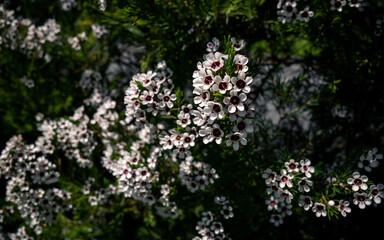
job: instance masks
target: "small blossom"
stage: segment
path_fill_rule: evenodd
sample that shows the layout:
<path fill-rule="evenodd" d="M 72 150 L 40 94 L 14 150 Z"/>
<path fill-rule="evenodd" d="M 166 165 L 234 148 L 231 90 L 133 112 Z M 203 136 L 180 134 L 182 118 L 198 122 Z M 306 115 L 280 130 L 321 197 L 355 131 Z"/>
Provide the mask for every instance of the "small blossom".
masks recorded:
<path fill-rule="evenodd" d="M 272 214 L 270 218 L 270 223 L 273 223 L 276 227 L 282 224 L 283 224 L 282 216 L 279 214 Z"/>
<path fill-rule="evenodd" d="M 227 205 L 223 206 L 223 208 L 220 212 L 223 216 L 225 219 L 232 218 L 234 216 L 232 207 L 230 206 L 225 206 Z"/>
<path fill-rule="evenodd" d="M 293 175 L 292 173 L 289 173 L 289 175 L 285 169 L 282 169 L 280 173 L 281 173 L 281 176 L 279 178 L 280 181 L 279 186 L 280 188 L 284 188 L 286 186 L 290 188 L 294 185 L 293 184 L 291 180 L 292 180 L 294 176 Z"/>
<path fill-rule="evenodd" d="M 310 190 L 310 188 L 313 184 L 313 182 L 309 180 L 305 177 L 303 177 L 298 183 L 299 187 L 298 188 L 300 192 L 305 191 L 305 192 L 309 192 Z"/>
<path fill-rule="evenodd" d="M 299 206 L 304 207 L 304 210 L 308 210 L 312 207 L 313 203 L 311 197 L 309 196 L 304 195 L 300 195 L 300 197 Z"/>
<path fill-rule="evenodd" d="M 340 212 L 344 218 L 345 216 L 346 218 L 346 213 L 350 213 L 351 212 L 351 208 L 349 207 L 349 203 L 350 202 L 341 200 L 339 203 L 339 205 L 337 207 Z"/>
<path fill-rule="evenodd" d="M 270 169 L 268 168 L 262 175 L 262 176 L 265 180 L 266 185 L 269 186 L 276 181 L 276 176 L 277 176 L 276 172 L 274 172 Z"/>
<path fill-rule="evenodd" d="M 243 39 L 242 39 L 237 42 L 235 38 L 233 36 L 231 39 L 232 46 L 233 46 L 235 51 L 240 51 L 243 47 L 244 49 L 245 43 Z"/>
<path fill-rule="evenodd" d="M 332 0 L 330 1 L 331 5 L 331 10 L 336 10 L 340 12 L 341 12 L 343 7 L 344 6 L 346 5 L 346 1 L 342 0 Z"/>
<path fill-rule="evenodd" d="M 300 160 L 300 166 L 301 164 L 300 171 L 305 174 L 307 178 L 309 178 L 313 175 L 310 173 L 314 173 L 314 168 L 315 167 L 311 166 L 310 167 L 311 161 L 308 159 L 304 160 Z"/>
<path fill-rule="evenodd" d="M 354 177 L 352 178 L 348 178 L 347 181 L 348 184 L 352 185 L 352 190 L 354 191 L 358 191 L 359 189 L 366 190 L 368 189 L 368 187 L 366 183 L 364 183 L 368 181 L 368 177 L 364 175 L 363 174 L 360 178 L 360 173 L 356 172 L 354 172 L 352 176 Z"/>
<path fill-rule="evenodd" d="M 215 199 L 215 203 L 220 205 L 224 205 L 228 204 L 228 201 L 225 196 L 216 196 Z"/>
<path fill-rule="evenodd" d="M 274 198 L 274 196 L 270 196 L 270 199 L 265 200 L 265 204 L 269 206 L 267 207 L 268 211 L 270 211 L 274 209 L 275 210 L 279 209 L 278 208 L 278 205 L 279 201 Z"/>
<path fill-rule="evenodd" d="M 372 202 L 371 201 L 368 197 L 369 196 L 365 193 L 356 193 L 353 195 L 354 197 L 353 203 L 359 207 L 360 209 L 364 209 L 366 206 L 367 205 L 371 205 Z"/>
<path fill-rule="evenodd" d="M 327 214 L 326 210 L 326 206 L 324 204 L 320 203 L 315 203 L 313 207 L 312 206 L 312 211 L 316 213 L 316 217 L 320 217 L 321 216 L 325 217 Z"/>
<path fill-rule="evenodd" d="M 285 165 L 287 168 L 288 172 L 299 172 L 298 164 L 299 165 L 297 162 L 296 163 L 294 159 L 290 159 L 289 162 L 286 162 Z"/>
<path fill-rule="evenodd" d="M 384 198 L 384 193 L 383 188 L 384 190 L 384 185 L 382 184 L 378 184 L 377 186 L 375 185 L 371 185 L 370 188 L 369 199 L 373 199 L 373 200 L 376 204 L 380 204 L 381 202 L 381 198 Z"/>

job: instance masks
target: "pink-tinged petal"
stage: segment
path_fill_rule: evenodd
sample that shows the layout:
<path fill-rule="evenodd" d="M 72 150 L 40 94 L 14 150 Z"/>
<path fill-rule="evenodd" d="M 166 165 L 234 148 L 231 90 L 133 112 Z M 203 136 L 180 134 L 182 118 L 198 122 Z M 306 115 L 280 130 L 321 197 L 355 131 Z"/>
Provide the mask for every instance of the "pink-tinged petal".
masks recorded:
<path fill-rule="evenodd" d="M 237 109 L 240 111 L 244 111 L 244 109 L 245 109 L 243 104 L 241 102 L 238 106 L 237 104 Z"/>
<path fill-rule="evenodd" d="M 358 172 L 354 172 L 352 176 L 354 177 L 352 178 L 356 178 L 360 177 L 360 173 Z"/>
<path fill-rule="evenodd" d="M 232 105 L 231 104 L 228 108 L 228 112 L 230 113 L 234 113 L 236 111 L 236 107 Z"/>
<path fill-rule="evenodd" d="M 364 209 L 365 208 L 365 204 L 363 203 L 359 203 L 358 206 L 360 209 Z"/>
<path fill-rule="evenodd" d="M 235 151 L 237 151 L 239 148 L 239 143 L 238 142 L 234 142 L 234 145 L 233 146 Z"/>
<path fill-rule="evenodd" d="M 245 101 L 247 98 L 246 94 L 242 93 L 239 95 L 241 101 Z"/>
<path fill-rule="evenodd" d="M 347 183 L 351 185 L 352 183 L 353 185 L 353 179 L 352 178 L 348 178 L 347 181 Z"/>
<path fill-rule="evenodd" d="M 375 197 L 374 200 L 376 204 L 380 204 L 381 202 L 381 198 L 379 197 Z"/>
<path fill-rule="evenodd" d="M 353 185 L 352 188 L 353 191 L 358 191 L 359 189 L 360 188 L 356 185 Z"/>
<path fill-rule="evenodd" d="M 285 183 L 284 182 L 280 182 L 279 185 L 280 188 L 284 188 L 285 187 Z"/>
<path fill-rule="evenodd" d="M 367 182 L 368 181 L 368 177 L 364 175 L 362 177 L 361 175 L 361 180 L 362 178 L 363 182 Z"/>
<path fill-rule="evenodd" d="M 362 184 L 361 187 L 362 190 L 367 190 L 368 188 L 367 184 Z"/>
<path fill-rule="evenodd" d="M 371 203 L 371 200 L 366 200 L 365 203 L 367 205 L 371 205 L 372 201 Z"/>
<path fill-rule="evenodd" d="M 247 77 L 245 80 L 246 84 L 249 85 L 253 82 L 253 78 L 251 77 Z"/>
<path fill-rule="evenodd" d="M 229 103 L 230 98 L 229 97 L 226 97 L 226 99 L 225 97 L 223 101 L 227 106 Z"/>
<path fill-rule="evenodd" d="M 251 89 L 249 86 L 245 86 L 247 87 L 244 87 L 242 91 L 245 93 L 249 93 Z"/>

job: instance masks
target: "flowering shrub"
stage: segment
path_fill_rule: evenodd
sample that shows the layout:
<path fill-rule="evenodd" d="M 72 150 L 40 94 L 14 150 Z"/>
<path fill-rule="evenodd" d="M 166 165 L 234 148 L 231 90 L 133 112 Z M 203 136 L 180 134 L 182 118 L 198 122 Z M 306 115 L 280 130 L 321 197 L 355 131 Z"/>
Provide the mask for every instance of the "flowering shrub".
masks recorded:
<path fill-rule="evenodd" d="M 308 238 L 312 235 L 323 237 L 349 237 L 359 230 L 358 218 L 379 215 L 384 191 L 381 172 L 383 119 L 382 104 L 382 69 L 381 18 L 374 7 L 362 1 L 237 1 L 225 2 L 187 1 L 106 1 L 60 0 L 53 2 L 35 0 L 27 3 L 20 1 L 5 1 L 0 6 L 0 110 L 3 133 L 0 160 L 0 239 L 201 239 Z"/>

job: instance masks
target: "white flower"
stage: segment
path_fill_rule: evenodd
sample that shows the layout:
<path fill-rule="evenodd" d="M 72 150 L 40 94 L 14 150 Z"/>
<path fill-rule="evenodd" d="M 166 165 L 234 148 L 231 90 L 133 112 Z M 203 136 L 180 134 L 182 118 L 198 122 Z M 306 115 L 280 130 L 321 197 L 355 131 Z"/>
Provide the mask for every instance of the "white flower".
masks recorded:
<path fill-rule="evenodd" d="M 293 184 L 291 181 L 293 178 L 294 177 L 292 173 L 289 173 L 289 175 L 285 169 L 281 169 L 280 174 L 281 172 L 281 176 L 279 178 L 280 181 L 279 186 L 280 188 L 284 188 L 286 186 L 290 188 L 294 185 Z"/>
<path fill-rule="evenodd" d="M 287 167 L 288 172 L 299 172 L 298 164 L 299 165 L 297 162 L 296 163 L 294 159 L 290 159 L 289 162 L 285 162 L 285 166 Z"/>
<path fill-rule="evenodd" d="M 239 96 L 238 94 L 235 90 L 231 90 L 230 93 L 230 97 L 228 97 L 224 98 L 224 103 L 227 105 L 229 105 L 228 110 L 229 113 L 234 113 L 238 110 L 239 111 L 244 111 L 244 105 L 243 103 L 247 98 L 246 94 L 242 93 Z"/>
<path fill-rule="evenodd" d="M 207 90 L 211 87 L 214 82 L 214 80 L 213 82 L 214 77 L 211 70 L 203 69 L 199 69 L 201 70 L 196 70 L 193 75 L 194 76 L 193 85 L 194 88 L 202 88 L 203 90 Z"/>
<path fill-rule="evenodd" d="M 191 124 L 190 115 L 189 113 L 183 114 L 184 113 L 180 113 L 178 116 L 178 118 L 176 122 L 179 125 L 183 128 L 185 128 L 189 125 Z"/>
<path fill-rule="evenodd" d="M 216 234 L 218 234 L 224 232 L 224 229 L 221 223 L 219 222 L 213 222 L 210 229 Z"/>
<path fill-rule="evenodd" d="M 364 175 L 363 174 L 360 178 L 360 173 L 356 172 L 354 172 L 352 176 L 354 177 L 352 178 L 348 178 L 347 181 L 348 184 L 353 185 L 352 188 L 353 191 L 358 191 L 359 189 L 366 190 L 368 189 L 368 187 L 366 183 L 364 183 L 368 181 L 368 177 Z"/>
<path fill-rule="evenodd" d="M 213 141 L 214 139 L 217 144 L 221 144 L 222 140 L 222 138 L 224 135 L 224 133 L 220 128 L 218 124 L 214 124 L 212 125 L 214 126 L 210 127 L 203 126 L 199 132 L 199 135 L 203 137 L 203 143 L 206 144 Z"/>
<path fill-rule="evenodd" d="M 239 141 L 242 145 L 246 145 L 247 144 L 247 140 L 244 138 L 242 133 L 236 132 L 237 133 L 230 134 L 226 136 L 228 139 L 226 143 L 226 145 L 227 147 L 233 144 L 233 147 L 236 152 L 239 148 Z"/>
<path fill-rule="evenodd" d="M 364 209 L 366 206 L 367 205 L 371 205 L 372 202 L 371 201 L 368 197 L 366 193 L 356 193 L 355 192 L 354 197 L 353 203 L 359 207 L 360 209 Z"/>
<path fill-rule="evenodd" d="M 314 173 L 314 167 L 310 166 L 311 162 L 309 159 L 305 159 L 307 160 L 300 160 L 300 164 L 301 166 L 300 171 L 305 174 L 307 178 L 310 178 L 312 176 L 311 173 Z"/>
<path fill-rule="evenodd" d="M 273 223 L 276 227 L 282 224 L 283 223 L 282 216 L 279 214 L 272 214 L 270 218 L 270 223 Z"/>
<path fill-rule="evenodd" d="M 235 71 L 235 73 L 243 72 L 244 73 L 248 71 L 248 66 L 245 65 L 248 63 L 248 58 L 243 55 L 237 54 L 236 56 L 235 54 L 234 61 L 237 67 Z"/>
<path fill-rule="evenodd" d="M 225 75 L 223 79 L 219 76 L 215 76 L 214 81 L 214 83 L 212 87 L 212 90 L 216 92 L 219 91 L 220 94 L 224 94 L 232 89 L 232 85 L 230 82 L 230 77 L 227 75 Z"/>
<path fill-rule="evenodd" d="M 276 181 L 277 174 L 270 169 L 268 168 L 262 175 L 263 178 L 265 178 L 265 182 L 267 186 L 269 186 Z"/>
<path fill-rule="evenodd" d="M 292 16 L 296 15 L 297 10 L 296 5 L 296 4 L 294 1 L 293 3 L 289 1 L 287 1 L 284 5 L 282 10 L 284 15 L 289 18 L 293 17 Z"/>
<path fill-rule="evenodd" d="M 281 200 L 283 203 L 284 201 L 289 204 L 290 204 L 292 199 L 293 199 L 293 194 L 287 190 L 284 190 L 280 192 Z"/>
<path fill-rule="evenodd" d="M 370 172 L 372 171 L 372 168 L 374 168 L 378 166 L 379 164 L 380 163 L 376 160 L 372 161 L 374 160 L 369 159 L 369 157 L 361 156 L 358 165 L 359 168 L 364 168 L 365 171 Z"/>
<path fill-rule="evenodd" d="M 164 94 L 160 93 L 157 95 L 160 100 L 161 100 L 160 105 L 161 108 L 166 108 L 164 107 L 172 108 L 174 104 L 171 102 L 176 100 L 176 96 L 175 94 L 171 94 L 171 92 L 170 90 L 166 90 L 165 89 Z"/>
<path fill-rule="evenodd" d="M 224 205 L 228 204 L 229 201 L 227 200 L 225 196 L 216 196 L 215 199 L 215 203 L 219 205 Z"/>
<path fill-rule="evenodd" d="M 280 202 L 273 197 L 275 196 L 270 196 L 270 199 L 265 200 L 265 204 L 269 206 L 267 207 L 268 211 L 270 211 L 274 209 L 275 210 L 279 209 L 278 208 L 278 202 Z"/>
<path fill-rule="evenodd" d="M 346 218 L 346 213 L 350 213 L 351 212 L 351 208 L 349 206 L 349 202 L 347 201 L 340 200 L 339 205 L 337 207 L 340 212 L 344 218 L 345 216 Z"/>
<path fill-rule="evenodd" d="M 331 10 L 336 10 L 340 12 L 342 11 L 342 7 L 346 5 L 346 1 L 342 0 L 331 0 L 330 2 L 332 6 L 331 5 Z"/>
<path fill-rule="evenodd" d="M 220 42 L 219 41 L 215 36 L 212 40 L 212 42 L 208 42 L 207 45 L 207 49 L 205 49 L 209 52 L 216 52 L 218 49 L 220 45 Z"/>
<path fill-rule="evenodd" d="M 193 92 L 195 94 L 199 96 L 194 97 L 194 103 L 200 106 L 200 107 L 204 107 L 210 99 L 210 92 L 204 90 L 199 88 L 195 88 Z"/>
<path fill-rule="evenodd" d="M 313 203 L 311 197 L 309 196 L 304 195 L 300 195 L 300 197 L 299 206 L 304 207 L 304 210 L 308 211 L 311 206 L 312 208 Z"/>
<path fill-rule="evenodd" d="M 281 203 L 281 205 L 278 210 L 282 216 L 283 217 L 292 215 L 292 206 L 291 204 Z"/>
<path fill-rule="evenodd" d="M 310 12 L 309 7 L 306 7 L 304 10 L 300 11 L 298 15 L 298 19 L 301 21 L 309 22 L 311 16 L 312 18 L 314 15 L 313 11 L 311 11 Z"/>
<path fill-rule="evenodd" d="M 227 59 L 228 57 L 228 56 L 220 52 L 216 52 L 214 53 L 210 53 L 204 56 L 205 61 L 203 63 L 204 67 L 206 67 L 206 68 L 216 72 L 222 68 L 224 64 L 224 59 Z"/>
<path fill-rule="evenodd" d="M 383 188 L 384 190 L 384 185 L 382 184 L 378 184 L 377 186 L 375 185 L 371 185 L 370 188 L 369 199 L 373 199 L 373 200 L 376 204 L 380 204 L 381 202 L 381 198 L 384 198 L 384 193 Z"/>
<path fill-rule="evenodd" d="M 239 118 L 238 117 L 237 122 L 233 129 L 234 132 L 239 132 L 244 134 L 245 136 L 248 133 L 252 133 L 254 131 L 253 124 L 252 126 L 253 122 L 252 119 L 245 119 Z"/>
<path fill-rule="evenodd" d="M 310 190 L 310 188 L 313 184 L 313 182 L 309 180 L 305 177 L 303 177 L 298 183 L 299 187 L 300 188 L 298 188 L 301 193 L 304 189 L 305 192 L 309 192 Z"/>
<path fill-rule="evenodd" d="M 234 216 L 232 207 L 230 206 L 225 206 L 227 205 L 223 206 L 223 208 L 220 212 L 223 216 L 225 219 L 232 218 Z"/>
<path fill-rule="evenodd" d="M 209 101 L 211 102 L 208 102 L 204 109 L 204 113 L 207 117 L 208 115 L 208 123 L 212 123 L 217 119 L 222 119 L 224 116 L 225 115 L 224 110 L 221 104 L 217 102 Z"/>
<path fill-rule="evenodd" d="M 245 43 L 243 39 L 242 39 L 237 42 L 235 38 L 233 36 L 231 39 L 232 46 L 233 46 L 235 51 L 240 51 L 243 47 L 244 49 Z"/>
<path fill-rule="evenodd" d="M 349 0 L 349 6 L 352 7 L 360 8 L 361 6 L 361 2 L 362 4 L 363 0 Z"/>
<path fill-rule="evenodd" d="M 383 155 L 382 154 L 378 154 L 377 152 L 377 148 L 374 148 L 368 152 L 368 154 L 367 158 L 372 161 L 374 161 L 378 160 L 383 159 Z"/>
<path fill-rule="evenodd" d="M 327 214 L 326 210 L 326 206 L 324 204 L 320 203 L 315 203 L 313 207 L 312 206 L 312 211 L 316 213 L 316 217 L 320 217 L 321 216 L 325 217 Z"/>
<path fill-rule="evenodd" d="M 242 91 L 245 93 L 249 93 L 251 89 L 249 85 L 253 82 L 253 78 L 248 76 L 248 78 L 244 72 L 240 72 L 238 76 L 237 77 L 233 77 L 232 76 L 231 81 L 234 86 L 234 90 L 238 91 Z"/>

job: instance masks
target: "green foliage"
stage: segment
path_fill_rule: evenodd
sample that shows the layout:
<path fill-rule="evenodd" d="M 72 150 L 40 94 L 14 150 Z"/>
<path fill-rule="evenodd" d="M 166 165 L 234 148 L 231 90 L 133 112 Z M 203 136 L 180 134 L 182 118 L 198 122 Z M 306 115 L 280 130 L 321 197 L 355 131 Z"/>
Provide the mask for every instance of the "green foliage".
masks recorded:
<path fill-rule="evenodd" d="M 78 0 L 78 6 L 70 12 L 62 11 L 58 1 L 39 0 L 31 1 L 14 0 L 6 5 L 11 9 L 16 9 L 16 15 L 32 19 L 37 26 L 54 17 L 61 27 L 63 46 L 47 43 L 43 50 L 53 57 L 51 63 L 2 46 L 0 51 L 0 125 L 2 130 L 1 149 L 12 135 L 22 134 L 27 142 L 33 143 L 39 134 L 36 128 L 35 115 L 40 112 L 52 120 L 71 115 L 93 92 L 89 89 L 82 89 L 77 86 L 85 69 L 95 69 L 103 74 L 102 86 L 123 96 L 124 89 L 119 80 L 133 76 L 117 75 L 111 80 L 105 80 L 107 65 L 121 53 L 115 42 L 144 46 L 145 51 L 136 55 L 138 61 L 131 64 L 141 72 L 155 68 L 157 62 L 164 60 L 172 71 L 177 99 L 171 113 L 177 113 L 184 104 L 191 102 L 192 74 L 205 51 L 206 43 L 215 37 L 221 40 L 223 52 L 228 55 L 228 61 L 218 73 L 223 78 L 225 73 L 234 74 L 233 59 L 236 53 L 231 45 L 230 37 L 246 40 L 245 52 L 249 55 L 249 73 L 255 80 L 252 93 L 254 102 L 259 102 L 255 111 L 255 134 L 250 134 L 248 144 L 236 152 L 224 145 L 196 143 L 192 153 L 196 160 L 208 163 L 219 172 L 220 177 L 215 184 L 204 191 L 190 193 L 177 177 L 177 164 L 167 160 L 158 164 L 164 175 L 159 175 L 162 182 L 175 181 L 170 196 L 182 210 L 179 220 L 165 219 L 157 215 L 154 209 L 121 196 L 112 196 L 104 206 L 91 206 L 81 189 L 88 176 L 94 176 L 96 180 L 93 191 L 116 183 L 116 178 L 103 169 L 100 163 L 101 150 L 94 152 L 95 166 L 89 169 L 79 168 L 75 160 L 66 158 L 62 152 L 53 155 L 51 161 L 55 163 L 60 173 L 60 181 L 55 185 L 71 192 L 74 211 L 59 214 L 56 223 L 43 229 L 40 239 L 191 239 L 197 234 L 195 227 L 203 211 L 212 210 L 219 216 L 220 208 L 213 202 L 214 196 L 223 195 L 235 206 L 235 217 L 224 223 L 225 230 L 234 239 L 284 239 L 351 238 L 360 231 L 379 225 L 371 219 L 384 211 L 381 205 L 376 212 L 361 213 L 354 208 L 350 222 L 345 222 L 335 207 L 326 209 L 330 221 L 317 219 L 312 213 L 299 208 L 277 229 L 269 223 L 270 214 L 265 205 L 266 187 L 261 175 L 267 167 L 278 172 L 289 159 L 310 159 L 315 167 L 313 192 L 319 193 L 313 200 L 324 202 L 342 196 L 349 196 L 351 191 L 340 185 L 342 179 L 348 179 L 357 168 L 359 157 L 375 146 L 383 150 L 384 114 L 382 110 L 384 86 L 384 53 L 383 36 L 375 36 L 376 20 L 383 15 L 384 1 L 372 1 L 362 12 L 349 7 L 342 12 L 331 11 L 329 1 L 304 1 L 316 14 L 308 23 L 302 22 L 282 24 L 276 19 L 276 1 L 257 0 L 235 1 L 165 0 L 111 0 L 107 1 L 107 12 L 97 9 L 97 1 Z M 83 31 L 87 32 L 88 40 L 81 43 L 81 51 L 74 51 L 66 39 Z M 98 39 L 93 36 L 90 26 L 95 22 L 108 27 L 108 36 Z M 9 217 L 3 229 L 14 233 L 22 222 L 20 215 Z M 383 181 L 383 169 L 379 168 L 369 183 Z M 19 80 L 24 76 L 35 81 L 35 88 L 28 88 Z M 175 122 L 175 116 L 160 116 L 161 120 L 151 120 L 169 124 Z M 126 133 L 125 143 L 130 144 L 136 139 L 125 129 L 118 130 Z M 122 96 L 117 103 L 122 119 L 125 109 Z M 333 184 L 324 184 L 325 178 L 336 176 L 340 179 Z M 225 96 L 217 92 L 213 97 L 221 102 Z M 0 207 L 5 206 L 4 192 L 0 194 Z M 95 124 L 95 135 L 102 133 Z M 5 189 L 5 179 L 1 179 L 1 187 Z M 299 197 L 298 189 L 293 189 L 292 193 Z M 136 82 L 140 90 L 144 89 L 141 83 Z M 334 113 L 345 109 L 345 114 Z M 271 108 L 276 114 L 270 117 Z M 229 122 L 227 115 L 222 122 Z M 21 30 L 24 37 L 27 28 Z M 363 224 L 359 218 L 367 220 Z M 176 130 L 182 131 L 180 125 Z"/>

